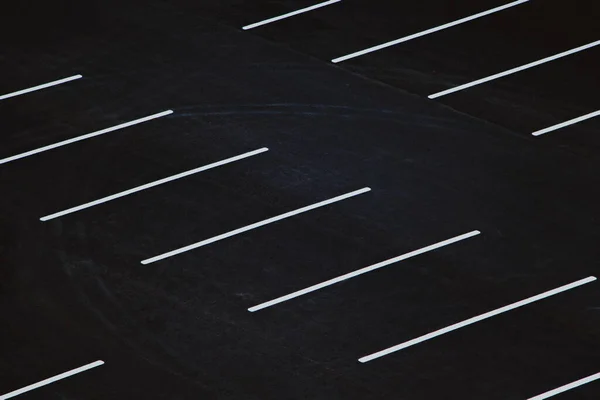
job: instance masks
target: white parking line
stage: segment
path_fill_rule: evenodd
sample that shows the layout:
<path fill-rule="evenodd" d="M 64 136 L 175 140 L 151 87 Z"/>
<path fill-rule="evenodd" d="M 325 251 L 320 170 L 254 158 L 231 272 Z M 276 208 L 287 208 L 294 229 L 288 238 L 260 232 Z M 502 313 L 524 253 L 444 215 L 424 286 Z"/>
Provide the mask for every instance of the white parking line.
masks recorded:
<path fill-rule="evenodd" d="M 600 379 L 600 373 L 593 375 L 574 382 L 563 386 L 539 395 L 528 399 L 529 400 L 543 400 L 552 397 L 556 395 L 578 387 L 599 379 Z"/>
<path fill-rule="evenodd" d="M 58 80 L 36 86 L 18 91 L 10 93 L 4 95 L 0 95 L 0 101 L 13 97 L 36 91 L 58 85 L 75 80 L 83 78 L 83 75 L 76 75 Z"/>
<path fill-rule="evenodd" d="M 592 276 L 569 284 L 543 293 L 529 298 L 492 311 L 452 325 L 447 327 L 408 341 L 361 358 L 359 360 L 362 364 L 390 354 L 436 337 L 464 327 L 498 315 L 549 297 L 574 288 L 578 287 L 596 280 L 596 278 Z"/>
<path fill-rule="evenodd" d="M 575 118 L 565 122 L 557 124 L 552 126 L 532 133 L 532 135 L 537 136 L 566 127 L 567 126 L 575 124 L 595 117 L 600 116 L 600 110 L 593 112 L 577 118 Z"/>
<path fill-rule="evenodd" d="M 310 11 L 330 5 L 336 3 L 340 2 L 342 0 L 331 0 L 311 6 L 298 10 L 265 20 L 245 26 L 241 29 L 246 30 L 251 29 L 287 18 L 303 13 Z"/>
<path fill-rule="evenodd" d="M 362 189 L 345 194 L 334 198 L 311 205 L 289 212 L 240 228 L 234 230 L 190 245 L 141 261 L 142 264 L 149 264 L 161 260 L 201 247 L 233 236 L 245 232 L 303 213 L 312 210 L 337 202 L 365 193 L 370 191 L 371 189 L 367 187 Z"/>
<path fill-rule="evenodd" d="M 471 232 L 454 237 L 425 247 L 387 260 L 337 277 L 295 292 L 255 306 L 248 309 L 248 311 L 253 312 L 272 306 L 309 293 L 335 284 L 355 277 L 381 268 L 397 262 L 402 261 L 433 250 L 479 235 L 481 232 L 475 230 Z"/>
<path fill-rule="evenodd" d="M 528 69 L 577 53 L 591 48 L 600 45 L 600 40 L 554 55 L 543 59 L 493 75 L 465 84 L 446 90 L 427 96 L 431 99 L 440 97 L 478 85 L 503 77 Z"/>
<path fill-rule="evenodd" d="M 22 394 L 39 388 L 44 386 L 58 381 L 72 376 L 96 367 L 103 365 L 105 363 L 100 360 L 95 362 L 94 362 L 78 368 L 69 371 L 55 376 L 39 382 L 14 391 L 0 396 L 0 400 L 4 400 L 15 397 Z"/>
<path fill-rule="evenodd" d="M 333 63 L 338 63 L 383 49 L 427 35 L 436 32 L 458 25 L 510 8 L 531 1 L 529 0 L 520 0 L 510 3 L 482 12 L 448 23 L 429 29 L 407 36 L 375 46 L 349 54 L 332 60 Z"/>
<path fill-rule="evenodd" d="M 191 175 L 217 167 L 259 154 L 268 151 L 267 147 L 256 150 L 233 157 L 181 173 L 146 184 L 112 195 L 78 206 L 46 216 L 40 218 L 41 221 L 46 221 L 85 209 L 104 203 L 141 191 L 186 177 Z"/>
<path fill-rule="evenodd" d="M 128 127 L 172 114 L 173 110 L 168 110 L 163 112 L 138 119 L 98 131 L 80 136 L 36 149 L 13 156 L 2 159 L 0 159 L 0 164 L 4 164 L 10 162 L 43 152 L 60 147 L 101 135 Z"/>

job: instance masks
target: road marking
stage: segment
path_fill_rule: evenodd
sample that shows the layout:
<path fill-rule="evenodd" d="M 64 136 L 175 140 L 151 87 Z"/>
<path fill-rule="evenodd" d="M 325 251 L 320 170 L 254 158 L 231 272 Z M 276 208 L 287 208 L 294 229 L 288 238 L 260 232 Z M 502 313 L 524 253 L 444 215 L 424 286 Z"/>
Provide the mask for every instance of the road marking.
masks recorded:
<path fill-rule="evenodd" d="M 251 29 L 287 18 L 303 13 L 310 11 L 330 5 L 336 3 L 340 2 L 342 0 L 331 0 L 291 12 L 255 23 L 245 26 L 241 29 L 246 30 Z"/>
<path fill-rule="evenodd" d="M 32 92 L 47 88 L 58 85 L 75 80 L 83 78 L 83 75 L 76 75 L 58 80 L 36 86 L 18 91 L 10 93 L 4 95 L 0 95 L 0 101 L 3 100 L 21 95 Z"/>
<path fill-rule="evenodd" d="M 141 191 L 170 182 L 207 170 L 227 164 L 268 151 L 267 147 L 256 150 L 233 157 L 181 173 L 146 184 L 112 195 L 78 206 L 46 216 L 40 218 L 41 221 L 46 221 L 85 209 L 104 203 Z"/>
<path fill-rule="evenodd" d="M 253 312 L 257 311 L 315 291 L 355 277 L 378 269 L 400 261 L 402 261 L 433 250 L 479 235 L 480 231 L 475 230 L 471 232 L 454 237 L 425 247 L 387 260 L 337 277 L 292 293 L 255 306 L 248 309 L 248 311 Z"/>
<path fill-rule="evenodd" d="M 427 96 L 431 99 L 437 98 L 475 86 L 484 83 L 503 77 L 528 69 L 577 53 L 591 48 L 600 45 L 600 40 L 564 52 L 521 66 L 493 75 L 462 85 Z"/>
<path fill-rule="evenodd" d="M 574 382 L 555 389 L 539 395 L 528 399 L 529 400 L 543 400 L 575 388 L 586 384 L 596 380 L 600 379 L 600 373 L 593 375 Z"/>
<path fill-rule="evenodd" d="M 568 121 L 558 124 L 552 126 L 532 133 L 532 135 L 537 136 L 566 127 L 567 126 L 575 124 L 595 117 L 600 116 L 600 110 L 593 112 L 577 118 L 572 119 Z"/>
<path fill-rule="evenodd" d="M 245 232 L 297 215 L 309 211 L 362 194 L 370 191 L 371 189 L 367 187 L 362 189 L 355 191 L 327 200 L 289 212 L 240 228 L 178 249 L 141 261 L 142 264 L 149 264 L 161 260 L 201 247 L 233 236 Z"/>
<path fill-rule="evenodd" d="M 39 388 L 80 373 L 96 367 L 100 366 L 104 364 L 104 362 L 99 360 L 81 367 L 74 369 L 39 382 L 14 391 L 0 396 L 0 400 L 4 400 L 15 397 L 22 394 Z"/>
<path fill-rule="evenodd" d="M 145 122 L 172 114 L 173 110 L 169 110 L 155 114 L 118 125 L 98 131 L 73 138 L 26 152 L 13 156 L 2 159 L 0 159 L 0 164 L 4 164 L 10 162 L 43 152 L 67 145 L 111 132 Z"/>
<path fill-rule="evenodd" d="M 529 0 L 519 0 L 514 2 L 485 11 L 448 23 L 429 29 L 407 36 L 375 46 L 359 51 L 340 57 L 336 58 L 331 61 L 334 63 L 338 63 L 383 49 L 427 35 L 436 32 L 458 25 L 513 7 L 531 1 Z"/>
<path fill-rule="evenodd" d="M 360 363 L 365 363 L 392 353 L 412 346 L 450 332 L 495 316 L 552 296 L 591 282 L 597 280 L 592 276 L 569 284 L 543 293 L 529 298 L 480 315 L 433 332 L 372 354 L 359 359 Z"/>

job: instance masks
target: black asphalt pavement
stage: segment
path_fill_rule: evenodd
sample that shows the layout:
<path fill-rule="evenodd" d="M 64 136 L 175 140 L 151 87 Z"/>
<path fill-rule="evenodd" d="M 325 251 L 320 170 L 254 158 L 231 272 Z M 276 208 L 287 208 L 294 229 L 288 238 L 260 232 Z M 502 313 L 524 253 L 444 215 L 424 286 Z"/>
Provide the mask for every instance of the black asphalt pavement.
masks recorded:
<path fill-rule="evenodd" d="M 363 364 L 361 357 L 523 299 L 599 273 L 599 117 L 537 138 L 530 132 L 598 110 L 600 47 L 434 101 L 426 95 L 600 39 L 598 6 L 591 1 L 547 2 L 534 0 L 501 13 L 349 61 L 333 65 L 330 59 L 500 5 L 499 1 L 424 0 L 408 6 L 389 0 L 349 0 L 246 32 L 242 26 L 315 3 L 310 1 L 199 1 L 91 2 L 85 5 L 64 0 L 52 4 L 30 1 L 12 4 L 0 17 L 0 95 L 80 73 L 83 79 L 0 101 L 0 159 L 168 110 L 170 115 L 1 165 L 0 172 L 0 400 L 4 394 L 99 359 L 107 364 L 17 397 L 26 400 L 350 399 L 403 400 L 457 399 L 522 400 L 600 372 L 600 282 L 591 283 Z M 246 308 L 475 229 L 482 234 L 251 314 Z M 263 147 L 270 151 L 46 222 L 39 217 Z M 144 266 L 141 260 L 365 187 L 372 191 L 271 224 Z M 560 400 L 599 399 L 600 381 L 560 394 Z"/>

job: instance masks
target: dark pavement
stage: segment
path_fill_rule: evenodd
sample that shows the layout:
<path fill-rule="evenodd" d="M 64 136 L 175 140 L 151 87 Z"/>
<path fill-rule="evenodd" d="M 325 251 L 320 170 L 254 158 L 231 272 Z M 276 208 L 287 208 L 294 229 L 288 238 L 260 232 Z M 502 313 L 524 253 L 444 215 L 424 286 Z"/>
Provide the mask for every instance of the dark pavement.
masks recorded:
<path fill-rule="evenodd" d="M 101 358 L 106 365 L 20 396 L 30 400 L 160 399 L 525 399 L 600 371 L 600 293 L 595 282 L 363 365 L 358 358 L 488 311 L 598 273 L 599 236 L 598 118 L 535 139 L 529 132 L 597 110 L 599 48 L 432 102 L 426 95 L 599 39 L 597 26 L 598 6 L 576 2 L 562 4 L 534 1 L 484 19 L 333 66 L 330 59 L 499 5 L 495 2 L 422 1 L 402 9 L 390 1 L 344 1 L 317 11 L 245 33 L 240 27 L 315 2 L 181 1 L 75 4 L 64 1 L 52 5 L 29 2 L 14 5 L 4 18 L 0 57 L 0 95 L 79 73 L 84 79 L 0 102 L 0 159 L 172 108 L 172 115 L 0 166 L 1 247 L 0 318 L 0 395 Z M 483 234 L 256 313 L 246 308 L 316 283 L 475 229 Z M 143 259 L 366 186 L 373 191 L 154 264 L 140 265 Z M 271 151 L 45 223 L 39 217 L 261 147 Z M 559 396 L 564 400 L 598 399 L 598 382 Z"/>

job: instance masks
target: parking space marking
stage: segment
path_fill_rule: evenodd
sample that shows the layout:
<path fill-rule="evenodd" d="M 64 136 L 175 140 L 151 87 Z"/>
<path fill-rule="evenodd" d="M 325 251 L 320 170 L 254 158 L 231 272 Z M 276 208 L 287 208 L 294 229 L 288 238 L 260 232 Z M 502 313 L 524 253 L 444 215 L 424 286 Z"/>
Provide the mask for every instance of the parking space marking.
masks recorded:
<path fill-rule="evenodd" d="M 262 153 L 269 150 L 266 148 L 262 148 L 257 150 L 249 152 L 217 162 L 213 163 L 162 179 L 127 190 L 78 206 L 46 216 L 40 218 L 41 221 L 46 221 L 98 205 L 104 203 L 138 192 L 157 186 L 183 178 L 194 174 L 214 168 Z"/>
<path fill-rule="evenodd" d="M 575 118 L 562 123 L 557 124 L 544 129 L 533 132 L 532 135 L 537 136 L 569 126 L 595 117 L 600 116 L 600 110 L 593 112 L 580 117 Z"/>
<path fill-rule="evenodd" d="M 520 301 L 489 312 L 452 325 L 408 341 L 380 351 L 366 356 L 359 359 L 359 362 L 365 363 L 401 350 L 450 332 L 501 314 L 532 303 L 578 287 L 596 280 L 596 277 L 592 276 L 569 284 Z"/>
<path fill-rule="evenodd" d="M 340 2 L 342 0 L 331 0 L 311 6 L 288 13 L 275 17 L 271 18 L 255 23 L 245 26 L 241 29 L 246 30 L 251 29 L 274 22 L 294 16 L 300 14 L 304 13 L 320 8 L 336 3 Z"/>
<path fill-rule="evenodd" d="M 394 263 L 408 259 L 416 256 L 472 237 L 481 234 L 476 230 L 471 232 L 454 237 L 419 249 L 387 260 L 337 277 L 292 293 L 255 306 L 248 309 L 248 311 L 253 312 L 257 311 L 315 291 L 355 277 L 384 267 Z"/>
<path fill-rule="evenodd" d="M 87 134 L 66 140 L 53 144 L 29 151 L 13 156 L 2 159 L 0 159 L 0 164 L 4 164 L 10 162 L 43 152 L 67 145 L 94 137 L 118 130 L 155 119 L 169 115 L 173 113 L 172 109 L 162 112 L 138 119 L 98 131 Z"/>
<path fill-rule="evenodd" d="M 174 256 L 221 240 L 267 225 L 299 214 L 325 206 L 340 201 L 369 192 L 371 189 L 367 187 L 362 189 L 355 191 L 327 200 L 289 212 L 240 228 L 187 246 L 141 261 L 142 264 L 148 264 Z"/>
<path fill-rule="evenodd" d="M 15 397 L 22 394 L 39 388 L 83 372 L 102 365 L 105 363 L 103 361 L 99 360 L 81 367 L 74 369 L 39 382 L 0 396 L 0 400 L 4 400 Z"/>
<path fill-rule="evenodd" d="M 332 60 L 333 63 L 337 63 L 351 59 L 380 50 L 430 34 L 486 16 L 499 12 L 530 1 L 531 0 L 519 0 L 482 12 L 451 22 L 429 29 L 407 36 L 375 46 L 349 54 Z"/>
<path fill-rule="evenodd" d="M 598 374 L 593 375 L 560 387 L 555 389 L 539 395 L 528 399 L 529 400 L 543 400 L 552 397 L 556 395 L 570 390 L 589 383 L 596 380 L 600 379 L 600 373 L 596 373 Z"/>
<path fill-rule="evenodd" d="M 600 45 L 600 40 L 594 42 L 548 57 L 499 73 L 452 88 L 428 96 L 431 100 L 440 97 L 466 89 L 475 86 L 494 80 L 531 68 L 571 55 L 591 48 Z"/>
<path fill-rule="evenodd" d="M 0 95 L 0 101 L 3 100 L 21 95 L 32 92 L 59 85 L 64 83 L 83 78 L 83 76 L 78 74 L 73 76 L 58 80 L 36 86 L 29 88 L 17 91 L 3 95 Z"/>

